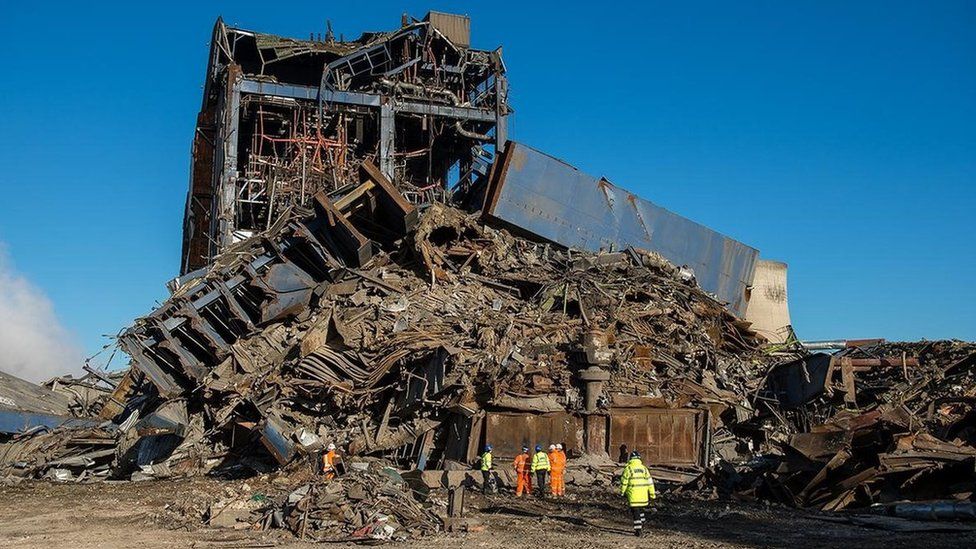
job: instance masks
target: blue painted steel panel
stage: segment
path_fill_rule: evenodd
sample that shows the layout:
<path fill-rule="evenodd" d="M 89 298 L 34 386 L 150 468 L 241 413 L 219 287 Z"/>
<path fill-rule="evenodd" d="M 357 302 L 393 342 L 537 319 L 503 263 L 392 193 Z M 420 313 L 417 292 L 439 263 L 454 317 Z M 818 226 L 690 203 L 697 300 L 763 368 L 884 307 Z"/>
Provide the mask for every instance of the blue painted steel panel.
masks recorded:
<path fill-rule="evenodd" d="M 746 304 L 745 289 L 751 284 L 758 256 L 757 250 L 695 222 L 669 211 L 598 178 L 585 174 L 569 164 L 519 143 L 510 141 L 495 170 L 485 205 L 485 214 L 538 236 L 570 248 L 593 251 L 622 249 L 633 247 L 657 252 L 678 266 L 686 265 L 692 268 L 701 287 L 728 304 L 729 311 L 744 318 Z"/>
<path fill-rule="evenodd" d="M 0 433 L 9 434 L 14 434 L 26 432 L 38 427 L 43 427 L 51 429 L 61 426 L 81 428 L 86 427 L 92 427 L 98 425 L 96 421 L 78 418 L 65 417 L 39 413 L 34 413 L 23 411 L 0 409 Z"/>

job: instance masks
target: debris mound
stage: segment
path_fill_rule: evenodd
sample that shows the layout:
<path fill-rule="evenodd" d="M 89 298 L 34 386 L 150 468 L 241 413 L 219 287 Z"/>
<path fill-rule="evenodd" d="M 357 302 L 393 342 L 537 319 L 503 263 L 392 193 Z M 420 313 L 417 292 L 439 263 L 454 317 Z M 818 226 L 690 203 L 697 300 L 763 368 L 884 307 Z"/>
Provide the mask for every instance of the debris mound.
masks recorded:
<path fill-rule="evenodd" d="M 770 369 L 762 412 L 752 424 L 764 424 L 769 445 L 766 460 L 733 472 L 735 490 L 800 506 L 833 511 L 875 505 L 891 505 L 904 501 L 974 501 L 976 461 L 976 344 L 957 341 L 911 343 L 879 343 L 846 349 L 833 355 L 815 354 Z"/>

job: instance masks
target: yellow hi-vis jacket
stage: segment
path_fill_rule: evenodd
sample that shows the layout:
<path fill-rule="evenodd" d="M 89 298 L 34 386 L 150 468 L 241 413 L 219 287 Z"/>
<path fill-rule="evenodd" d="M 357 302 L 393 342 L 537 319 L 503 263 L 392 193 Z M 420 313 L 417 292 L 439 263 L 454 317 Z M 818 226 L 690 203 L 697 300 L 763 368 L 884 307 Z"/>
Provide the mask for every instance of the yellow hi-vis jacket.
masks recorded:
<path fill-rule="evenodd" d="M 488 471 L 492 469 L 492 456 L 491 452 L 485 452 L 481 457 L 481 466 L 480 470 L 484 471 Z"/>
<path fill-rule="evenodd" d="M 543 451 L 539 451 L 534 454 L 532 460 L 531 467 L 530 469 L 532 473 L 539 471 L 549 471 L 551 467 L 550 466 L 548 455 Z"/>
<path fill-rule="evenodd" d="M 625 466 L 621 479 L 621 495 L 627 495 L 629 507 L 643 507 L 649 505 L 649 500 L 656 498 L 655 490 L 653 481 L 648 470 L 642 463 L 640 458 L 631 458 Z"/>

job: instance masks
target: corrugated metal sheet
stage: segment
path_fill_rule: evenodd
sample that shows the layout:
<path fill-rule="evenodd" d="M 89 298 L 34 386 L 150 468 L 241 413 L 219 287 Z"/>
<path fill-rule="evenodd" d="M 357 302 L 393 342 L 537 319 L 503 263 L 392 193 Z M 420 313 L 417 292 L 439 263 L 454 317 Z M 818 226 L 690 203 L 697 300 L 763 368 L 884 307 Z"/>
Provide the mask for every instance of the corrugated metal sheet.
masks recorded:
<path fill-rule="evenodd" d="M 610 425 L 610 437 L 611 455 L 615 455 L 621 445 L 626 445 L 629 451 L 638 450 L 642 455 L 644 463 L 651 465 L 692 466 L 706 464 L 707 428 L 707 411 L 694 409 L 655 409 L 633 410 L 612 410 Z"/>
<path fill-rule="evenodd" d="M 519 143 L 510 142 L 494 168 L 484 210 L 485 214 L 523 230 L 567 247 L 593 251 L 636 247 L 658 252 L 677 266 L 686 265 L 692 268 L 701 287 L 729 304 L 729 310 L 742 318 L 746 308 L 746 287 L 751 285 L 758 254 L 757 250 L 665 209 L 600 179 L 585 174 L 569 164 Z"/>
<path fill-rule="evenodd" d="M 426 18 L 437 30 L 457 46 L 466 48 L 470 47 L 470 18 L 467 16 L 431 11 Z"/>
<path fill-rule="evenodd" d="M 547 449 L 549 444 L 562 443 L 567 449 L 578 450 L 583 447 L 581 418 L 565 413 L 536 414 L 492 412 L 487 414 L 486 421 L 485 442 L 493 445 L 494 455 L 501 457 L 512 457 L 519 454 L 523 445 L 532 449 L 538 444 Z"/>

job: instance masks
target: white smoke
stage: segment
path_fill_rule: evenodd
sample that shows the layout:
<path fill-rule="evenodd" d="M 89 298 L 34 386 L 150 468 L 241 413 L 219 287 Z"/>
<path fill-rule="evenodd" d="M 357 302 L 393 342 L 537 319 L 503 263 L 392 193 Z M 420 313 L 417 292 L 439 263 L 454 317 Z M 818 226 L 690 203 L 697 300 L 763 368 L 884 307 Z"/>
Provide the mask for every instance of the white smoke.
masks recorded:
<path fill-rule="evenodd" d="M 43 291 L 17 272 L 10 261 L 4 245 L 0 241 L 0 370 L 27 380 L 37 382 L 68 373 L 79 374 L 83 361 L 83 353 L 74 335 L 62 326 L 50 301 Z"/>

